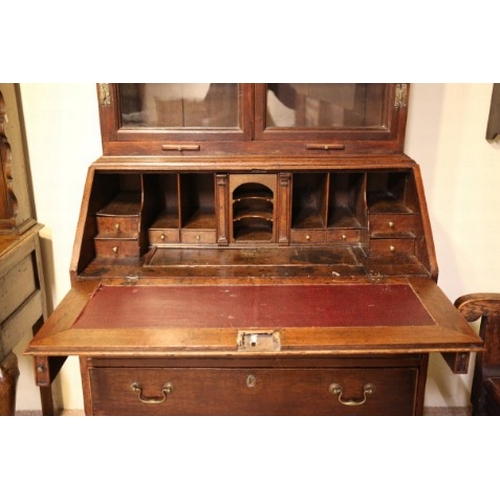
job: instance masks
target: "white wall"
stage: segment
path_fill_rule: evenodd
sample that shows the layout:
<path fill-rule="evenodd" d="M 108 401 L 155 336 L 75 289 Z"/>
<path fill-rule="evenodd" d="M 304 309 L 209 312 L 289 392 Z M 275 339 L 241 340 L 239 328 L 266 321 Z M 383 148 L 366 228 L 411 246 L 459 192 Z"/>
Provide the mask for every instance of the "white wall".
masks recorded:
<path fill-rule="evenodd" d="M 77 224 L 87 169 L 92 162 L 102 154 L 96 92 L 95 84 L 44 84 L 21 84 L 21 91 L 37 217 L 45 226 L 41 233 L 44 256 L 44 268 L 49 298 L 49 305 L 57 305 L 70 288 L 69 269 L 74 237 Z M 32 360 L 21 355 L 28 338 L 17 347 L 21 375 L 19 381 L 18 410 L 36 410 L 40 408 L 39 396 L 33 382 Z M 69 409 L 84 408 L 77 359 L 71 359 L 64 366 L 57 389 L 61 389 L 64 408 Z"/>
<path fill-rule="evenodd" d="M 482 291 L 500 291 L 500 263 L 496 250 L 500 242 L 499 225 L 500 201 L 497 192 L 500 181 L 500 143 L 487 143 L 485 135 L 492 84 L 456 84 L 412 84 L 406 152 L 421 165 L 440 271 L 439 283 L 452 302 L 461 294 Z M 101 148 L 95 84 L 43 84 L 21 84 L 22 96 L 38 220 L 46 226 L 42 233 L 48 281 L 52 303 L 56 306 L 69 289 L 69 266 L 86 172 L 91 162 L 101 155 Z M 432 356 L 426 397 L 426 406 L 467 406 L 470 376 L 454 376 L 439 356 Z M 65 409 L 81 409 L 83 405 L 77 361 L 73 358 L 65 367 L 60 378 L 63 401 Z M 21 374 L 17 410 L 39 409 L 39 399 L 33 380 L 31 358 L 20 359 Z M 16 351 L 22 352 L 23 344 Z"/>
<path fill-rule="evenodd" d="M 452 301 L 462 294 L 474 292 L 500 290 L 500 261 L 497 257 L 497 246 L 500 242 L 500 199 L 497 192 L 500 181 L 500 142 L 488 143 L 485 138 L 492 88 L 492 84 L 456 84 L 416 84 L 412 86 L 406 150 L 421 166 L 435 243 L 439 270 L 439 285 Z M 426 406 L 462 406 L 467 404 L 471 379 L 471 369 L 467 376 L 451 376 L 448 368 L 440 356 L 432 356 L 426 396 Z"/>

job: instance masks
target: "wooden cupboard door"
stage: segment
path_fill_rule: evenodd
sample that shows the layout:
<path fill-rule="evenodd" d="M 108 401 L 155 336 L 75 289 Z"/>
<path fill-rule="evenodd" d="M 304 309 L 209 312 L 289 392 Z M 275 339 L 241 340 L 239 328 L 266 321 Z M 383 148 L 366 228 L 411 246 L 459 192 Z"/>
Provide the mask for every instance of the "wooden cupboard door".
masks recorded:
<path fill-rule="evenodd" d="M 419 371 L 417 367 L 316 369 L 271 369 L 250 367 L 230 369 L 204 368 L 92 368 L 89 375 L 91 389 L 93 413 L 97 415 L 410 415 L 415 414 L 418 375 Z"/>

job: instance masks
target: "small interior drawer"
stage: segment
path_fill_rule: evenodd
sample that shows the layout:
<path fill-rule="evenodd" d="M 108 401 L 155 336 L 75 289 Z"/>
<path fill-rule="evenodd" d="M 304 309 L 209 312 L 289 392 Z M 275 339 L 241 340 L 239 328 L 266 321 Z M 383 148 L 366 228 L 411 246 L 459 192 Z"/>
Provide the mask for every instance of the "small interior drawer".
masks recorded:
<path fill-rule="evenodd" d="M 313 229 L 309 230 L 303 229 L 291 229 L 291 243 L 313 244 L 318 243 L 320 244 L 325 242 L 325 231 Z"/>
<path fill-rule="evenodd" d="M 215 230 L 190 230 L 181 230 L 181 243 L 190 244 L 209 244 L 216 243 L 216 234 Z"/>
<path fill-rule="evenodd" d="M 372 239 L 370 242 L 370 257 L 396 257 L 399 255 L 414 255 L 415 251 L 415 240 L 411 239 Z"/>
<path fill-rule="evenodd" d="M 372 238 L 385 238 L 389 237 L 396 238 L 413 238 L 417 236 L 416 219 L 415 215 L 387 214 L 381 215 L 370 215 L 370 234 Z"/>
<path fill-rule="evenodd" d="M 102 236 L 115 237 L 119 238 L 128 237 L 137 237 L 138 232 L 139 220 L 138 216 L 134 217 L 96 216 L 97 224 L 98 234 Z"/>
<path fill-rule="evenodd" d="M 149 229 L 148 233 L 149 235 L 149 240 L 150 244 L 155 245 L 159 245 L 173 243 L 179 243 L 180 238 L 178 229 Z"/>
<path fill-rule="evenodd" d="M 137 239 L 105 239 L 95 238 L 94 242 L 97 256 L 103 258 L 124 258 L 139 257 L 140 253 L 139 244 Z"/>
<path fill-rule="evenodd" d="M 327 241 L 330 242 L 347 242 L 345 243 L 360 242 L 361 240 L 361 234 L 362 234 L 361 230 L 345 229 L 336 229 L 334 230 L 328 230 L 327 235 Z"/>

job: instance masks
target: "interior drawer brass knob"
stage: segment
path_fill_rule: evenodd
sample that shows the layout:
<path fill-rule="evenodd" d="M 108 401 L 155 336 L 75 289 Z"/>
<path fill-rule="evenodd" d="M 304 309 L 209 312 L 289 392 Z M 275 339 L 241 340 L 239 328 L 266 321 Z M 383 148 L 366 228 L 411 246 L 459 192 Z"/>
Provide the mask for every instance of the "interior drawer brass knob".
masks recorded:
<path fill-rule="evenodd" d="M 366 403 L 367 397 L 375 393 L 375 387 L 372 383 L 368 383 L 363 386 L 363 395 L 361 399 L 343 399 L 343 386 L 338 383 L 332 383 L 329 387 L 329 392 L 334 395 L 338 396 L 338 400 L 342 405 L 349 406 L 360 406 Z"/>

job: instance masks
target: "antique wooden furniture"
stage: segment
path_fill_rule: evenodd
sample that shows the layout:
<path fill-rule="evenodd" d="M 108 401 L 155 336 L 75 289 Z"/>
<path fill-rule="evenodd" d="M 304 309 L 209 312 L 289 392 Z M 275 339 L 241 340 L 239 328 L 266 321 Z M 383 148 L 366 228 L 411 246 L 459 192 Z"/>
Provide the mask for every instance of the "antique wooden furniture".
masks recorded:
<path fill-rule="evenodd" d="M 490 108 L 487 126 L 486 135 L 486 140 L 492 141 L 496 139 L 500 133 L 500 84 L 496 83 L 493 86 Z"/>
<path fill-rule="evenodd" d="M 53 378 L 49 362 L 79 355 L 87 415 L 120 414 L 160 415 L 203 414 L 422 415 L 429 353 L 442 352 L 454 372 L 465 373 L 470 352 L 481 349 L 481 340 L 436 285 L 438 272 L 419 166 L 403 152 L 409 86 L 405 84 L 98 84 L 104 155 L 89 168 L 71 266 L 72 288 L 26 350 L 35 358 L 37 383 L 48 388 Z"/>
<path fill-rule="evenodd" d="M 480 335 L 484 342 L 484 352 L 477 352 L 472 390 L 471 394 L 472 414 L 477 416 L 486 415 L 500 416 L 500 293 L 477 293 L 462 296 L 456 300 L 455 305 L 469 322 L 480 320 Z"/>
<path fill-rule="evenodd" d="M 42 226 L 34 219 L 32 202 L 30 197 L 29 182 L 25 161 L 20 118 L 18 89 L 16 85 L 1 83 L 0 88 L 0 336 L 0 415 L 14 415 L 16 405 L 16 388 L 19 375 L 17 359 L 12 350 L 27 333 L 35 333 L 47 315 L 40 251 L 39 231 Z M 42 406 L 43 414 L 53 414 L 53 405 L 50 387 L 41 388 Z"/>

